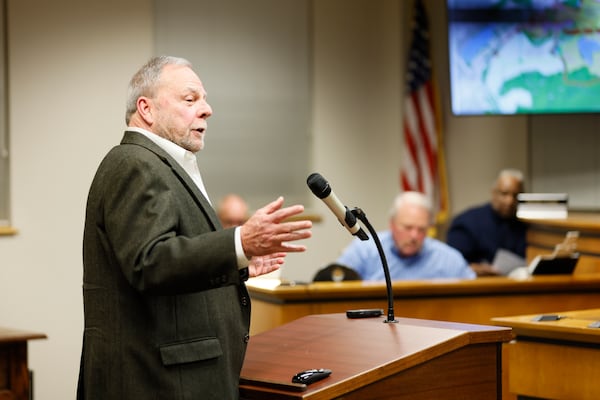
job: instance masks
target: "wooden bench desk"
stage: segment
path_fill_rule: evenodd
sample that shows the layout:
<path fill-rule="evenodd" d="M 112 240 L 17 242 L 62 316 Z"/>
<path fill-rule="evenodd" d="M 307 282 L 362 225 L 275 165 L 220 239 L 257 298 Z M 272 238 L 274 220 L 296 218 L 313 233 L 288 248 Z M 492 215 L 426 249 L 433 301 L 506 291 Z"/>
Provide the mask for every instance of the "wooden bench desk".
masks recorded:
<path fill-rule="evenodd" d="M 533 321 L 540 314 L 533 314 L 499 318 L 494 318 L 494 324 L 512 328 L 516 337 L 514 341 L 504 344 L 503 356 L 508 364 L 508 384 L 503 385 L 510 392 L 519 396 L 529 396 L 539 398 L 592 400 L 600 398 L 600 386 L 596 383 L 600 372 L 600 328 L 589 327 L 590 324 L 600 320 L 600 309 L 564 312 L 558 307 L 552 314 L 560 315 L 561 319 L 554 321 Z"/>
<path fill-rule="evenodd" d="M 27 340 L 47 338 L 45 334 L 12 329 L 0 327 L 0 400 L 26 400 L 30 399 L 30 394 L 31 386 L 29 374 L 27 355 Z"/>
<path fill-rule="evenodd" d="M 480 324 L 490 324 L 492 318 L 530 313 L 541 313 L 556 310 L 574 310 L 600 306 L 600 274 L 541 276 L 520 280 L 503 277 L 483 277 L 472 280 L 397 281 L 393 283 L 394 307 L 395 315 L 400 317 Z M 278 280 L 255 278 L 248 281 L 248 287 L 252 300 L 251 334 L 260 333 L 307 315 L 345 312 L 349 309 L 380 308 L 387 312 L 386 283 L 358 282 L 320 282 L 308 284 L 280 285 Z"/>
<path fill-rule="evenodd" d="M 573 212 L 569 211 L 567 219 L 523 219 L 529 226 L 527 233 L 527 252 L 526 256 L 528 263 L 536 256 L 542 254 L 551 254 L 555 246 L 563 241 L 567 232 L 571 231 L 575 231 L 579 232 L 579 237 L 577 241 L 577 251 L 581 254 L 576 268 L 575 273 L 600 273 L 600 213 Z"/>

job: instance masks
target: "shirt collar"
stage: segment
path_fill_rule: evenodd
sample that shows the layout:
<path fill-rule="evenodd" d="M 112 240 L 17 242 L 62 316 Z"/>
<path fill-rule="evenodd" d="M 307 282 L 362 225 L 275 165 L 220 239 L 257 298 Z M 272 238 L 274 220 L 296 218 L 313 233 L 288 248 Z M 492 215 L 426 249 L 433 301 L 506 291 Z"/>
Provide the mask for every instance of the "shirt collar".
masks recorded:
<path fill-rule="evenodd" d="M 160 147 L 170 155 L 186 172 L 191 178 L 210 204 L 210 200 L 201 176 L 195 154 L 181 147 L 173 142 L 154 133 L 138 127 L 130 127 L 126 130 L 139 133 L 143 135 Z"/>
<path fill-rule="evenodd" d="M 145 129 L 137 127 L 128 127 L 127 130 L 136 132 L 142 134 L 152 141 L 164 150 L 179 163 L 182 167 L 186 168 L 187 162 L 188 164 L 191 159 L 195 160 L 195 155 L 191 152 L 181 147 L 173 142 Z"/>

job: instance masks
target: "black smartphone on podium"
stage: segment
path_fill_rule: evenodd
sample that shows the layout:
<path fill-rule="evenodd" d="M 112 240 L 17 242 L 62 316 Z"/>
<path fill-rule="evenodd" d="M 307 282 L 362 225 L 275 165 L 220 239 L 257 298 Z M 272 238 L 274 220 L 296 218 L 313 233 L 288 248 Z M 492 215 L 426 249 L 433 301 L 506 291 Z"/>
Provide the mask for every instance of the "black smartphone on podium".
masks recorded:
<path fill-rule="evenodd" d="M 369 318 L 378 317 L 384 314 L 382 309 L 356 309 L 354 310 L 347 310 L 346 313 L 347 318 L 357 319 L 358 318 Z"/>

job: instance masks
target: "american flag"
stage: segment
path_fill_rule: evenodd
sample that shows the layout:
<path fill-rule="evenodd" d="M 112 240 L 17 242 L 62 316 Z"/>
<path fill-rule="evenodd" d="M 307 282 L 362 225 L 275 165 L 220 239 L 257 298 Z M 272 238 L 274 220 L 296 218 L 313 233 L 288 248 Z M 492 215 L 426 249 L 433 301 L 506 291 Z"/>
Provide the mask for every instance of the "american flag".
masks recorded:
<path fill-rule="evenodd" d="M 415 0 L 412 27 L 412 38 L 406 74 L 406 95 L 404 103 L 404 138 L 405 152 L 401 172 L 401 187 L 403 191 L 418 191 L 424 193 L 431 199 L 437 221 L 442 222 L 447 218 L 448 208 L 448 201 L 441 133 L 441 121 L 434 85 L 430 55 L 429 26 L 427 15 L 422 0 Z"/>

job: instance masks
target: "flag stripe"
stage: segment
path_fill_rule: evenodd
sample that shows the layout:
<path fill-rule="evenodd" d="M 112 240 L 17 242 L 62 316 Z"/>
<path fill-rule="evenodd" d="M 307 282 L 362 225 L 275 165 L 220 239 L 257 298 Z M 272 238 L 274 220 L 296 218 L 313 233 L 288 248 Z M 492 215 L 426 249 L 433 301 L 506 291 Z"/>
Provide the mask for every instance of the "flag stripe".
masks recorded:
<path fill-rule="evenodd" d="M 437 141 L 435 128 L 435 124 L 432 117 L 433 116 L 433 112 L 426 88 L 427 90 L 428 82 L 425 86 L 418 90 L 417 94 L 419 98 L 420 110 L 419 114 L 421 122 L 420 132 L 422 132 L 423 140 L 423 151 L 424 155 L 427 159 L 427 172 L 430 177 L 435 178 L 437 175 Z"/>
<path fill-rule="evenodd" d="M 406 86 L 407 90 L 404 105 L 404 157 L 401 170 L 400 183 L 402 190 L 406 191 L 410 190 L 424 192 L 430 199 L 434 207 L 434 212 L 436 216 L 441 213 L 446 216 L 448 205 L 445 186 L 445 177 L 440 176 L 441 172 L 445 170 L 441 144 L 441 133 L 439 123 L 439 111 L 436 106 L 434 86 L 432 76 L 429 52 L 429 41 L 428 22 L 422 0 L 415 0 L 415 6 L 412 37 L 407 68 Z"/>

